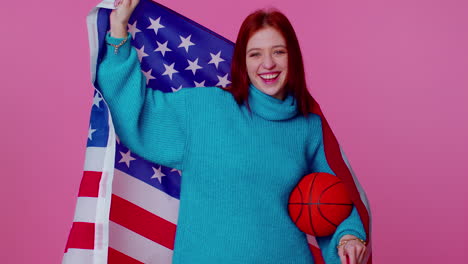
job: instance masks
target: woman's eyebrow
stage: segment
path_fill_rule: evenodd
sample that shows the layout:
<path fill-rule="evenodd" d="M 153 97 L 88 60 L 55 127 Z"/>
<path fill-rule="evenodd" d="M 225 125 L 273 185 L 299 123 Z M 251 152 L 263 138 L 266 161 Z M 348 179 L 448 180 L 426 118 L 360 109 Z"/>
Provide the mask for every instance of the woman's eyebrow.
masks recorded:
<path fill-rule="evenodd" d="M 286 48 L 286 45 L 281 44 L 273 46 L 273 48 L 281 47 Z"/>
<path fill-rule="evenodd" d="M 272 48 L 277 48 L 279 47 L 286 48 L 286 45 L 283 45 L 282 44 L 278 45 L 272 46 Z M 247 52 L 248 54 L 250 51 L 257 50 L 261 50 L 261 48 L 250 48 L 252 49 L 248 49 Z"/>
<path fill-rule="evenodd" d="M 248 49 L 247 52 L 248 53 L 251 51 L 256 50 L 260 50 L 260 48 L 250 48 L 252 49 Z"/>

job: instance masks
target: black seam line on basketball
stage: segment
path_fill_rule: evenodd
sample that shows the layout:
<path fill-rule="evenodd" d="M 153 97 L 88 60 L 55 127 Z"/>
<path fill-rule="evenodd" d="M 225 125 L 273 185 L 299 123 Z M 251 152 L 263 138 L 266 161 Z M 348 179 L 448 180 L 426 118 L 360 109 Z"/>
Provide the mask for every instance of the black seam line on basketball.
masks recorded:
<path fill-rule="evenodd" d="M 314 173 L 314 177 L 310 187 L 309 188 L 310 192 L 309 196 L 309 200 L 307 201 L 311 202 L 312 200 L 312 194 L 313 186 L 317 178 L 318 172 Z M 312 219 L 312 215 L 311 208 L 312 207 L 308 206 L 307 207 L 309 211 L 309 219 L 310 225 L 314 234 L 317 234 L 315 229 L 313 225 Z"/>
<path fill-rule="evenodd" d="M 318 204 L 317 209 L 320 214 L 324 219 L 335 227 L 339 226 L 338 225 L 334 223 L 326 217 L 325 216 L 321 211 L 320 208 L 320 204 L 319 206 Z"/>
<path fill-rule="evenodd" d="M 323 190 L 320 194 L 318 201 L 319 204 L 320 202 L 320 201 L 322 197 L 322 196 L 327 190 L 340 183 L 340 181 L 337 182 L 329 186 Z"/>
<path fill-rule="evenodd" d="M 302 216 L 303 206 L 302 207 L 301 205 L 299 214 L 298 216 L 294 222 L 296 225 L 297 223 L 297 222 L 300 218 L 301 214 Z M 300 186 L 298 186 L 298 190 L 300 195 L 300 199 L 302 202 L 303 198 L 302 191 L 301 192 Z"/>
<path fill-rule="evenodd" d="M 349 204 L 333 203 L 288 203 L 290 204 L 294 204 L 309 205 L 340 205 L 351 206 L 354 204 Z"/>
<path fill-rule="evenodd" d="M 334 226 L 337 227 L 338 225 L 334 223 L 326 217 L 325 216 L 322 212 L 320 208 L 320 205 L 318 205 L 317 208 L 318 211 L 323 218 L 328 222 Z M 320 198 L 321 200 L 322 196 L 327 190 L 340 183 L 340 181 L 337 182 L 324 189 L 320 195 L 318 201 L 320 204 Z"/>

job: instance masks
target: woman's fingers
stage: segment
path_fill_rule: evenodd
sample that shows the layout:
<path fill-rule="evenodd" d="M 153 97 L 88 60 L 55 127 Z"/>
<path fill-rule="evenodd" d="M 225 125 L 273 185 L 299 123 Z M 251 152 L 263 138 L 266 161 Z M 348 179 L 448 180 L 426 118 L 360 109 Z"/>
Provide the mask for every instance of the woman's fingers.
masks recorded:
<path fill-rule="evenodd" d="M 123 6 L 129 6 L 129 4 L 130 0 L 115 0 L 114 2 L 114 6 L 116 7 Z"/>
<path fill-rule="evenodd" d="M 362 263 L 364 259 L 366 253 L 366 249 L 367 249 L 364 245 L 360 251 L 358 258 L 358 263 Z"/>
<path fill-rule="evenodd" d="M 344 246 L 340 246 L 342 247 L 339 247 L 338 252 L 339 258 L 340 256 L 341 264 L 347 264 L 346 255 L 345 256 Z"/>
<path fill-rule="evenodd" d="M 114 6 L 132 10 L 133 9 L 134 9 L 139 2 L 139 0 L 115 0 L 114 2 Z"/>
<path fill-rule="evenodd" d="M 118 23 L 125 24 L 129 19 L 139 2 L 139 0 L 116 0 L 114 3 L 116 9 L 113 10 L 111 14 L 111 22 L 114 21 Z"/>
<path fill-rule="evenodd" d="M 357 241 L 348 241 L 348 242 L 338 248 L 338 254 L 340 258 L 341 264 L 361 264 L 364 258 L 366 249 L 365 245 Z"/>
<path fill-rule="evenodd" d="M 354 246 L 348 246 L 348 248 L 345 244 L 345 253 L 349 258 L 349 263 L 352 264 L 357 264 L 356 253 L 356 247 Z"/>
<path fill-rule="evenodd" d="M 138 5 L 139 1 L 140 0 L 131 0 L 131 6 L 133 9 Z"/>

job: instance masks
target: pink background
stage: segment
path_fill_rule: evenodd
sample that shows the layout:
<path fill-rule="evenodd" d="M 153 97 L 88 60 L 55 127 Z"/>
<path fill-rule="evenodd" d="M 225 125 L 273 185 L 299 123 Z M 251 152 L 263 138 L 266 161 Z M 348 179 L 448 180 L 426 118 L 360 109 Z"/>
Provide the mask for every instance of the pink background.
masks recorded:
<path fill-rule="evenodd" d="M 275 6 L 288 15 L 296 29 L 302 46 L 310 89 L 322 107 L 370 199 L 373 213 L 375 263 L 464 263 L 468 255 L 468 150 L 468 2 L 463 0 L 317 1 L 258 1 L 247 0 L 225 1 L 204 0 L 190 1 L 161 0 L 160 2 L 233 40 L 243 18 L 256 8 Z M 0 187 L 1 209 L 0 228 L 0 257 L 2 263 L 60 263 L 73 217 L 75 203 L 83 165 L 92 95 L 89 70 L 89 53 L 85 20 L 87 13 L 98 1 L 29 0 L 3 2 L 0 11 L 0 79 L 2 99 L 0 104 L 1 128 L 0 134 L 1 144 L 0 159 L 3 175 Z"/>

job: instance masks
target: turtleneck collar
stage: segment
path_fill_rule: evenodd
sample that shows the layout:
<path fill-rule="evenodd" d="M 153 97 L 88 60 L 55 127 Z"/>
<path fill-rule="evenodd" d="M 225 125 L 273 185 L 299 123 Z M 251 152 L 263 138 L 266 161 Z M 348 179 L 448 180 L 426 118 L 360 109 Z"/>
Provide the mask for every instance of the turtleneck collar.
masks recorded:
<path fill-rule="evenodd" d="M 281 120 L 285 120 L 289 119 L 293 117 L 297 114 L 297 104 L 295 99 L 292 95 L 288 94 L 284 100 L 281 100 L 266 94 L 259 90 L 252 84 L 250 84 L 249 95 L 248 103 L 251 109 L 254 113 L 267 120 L 277 121 Z"/>

